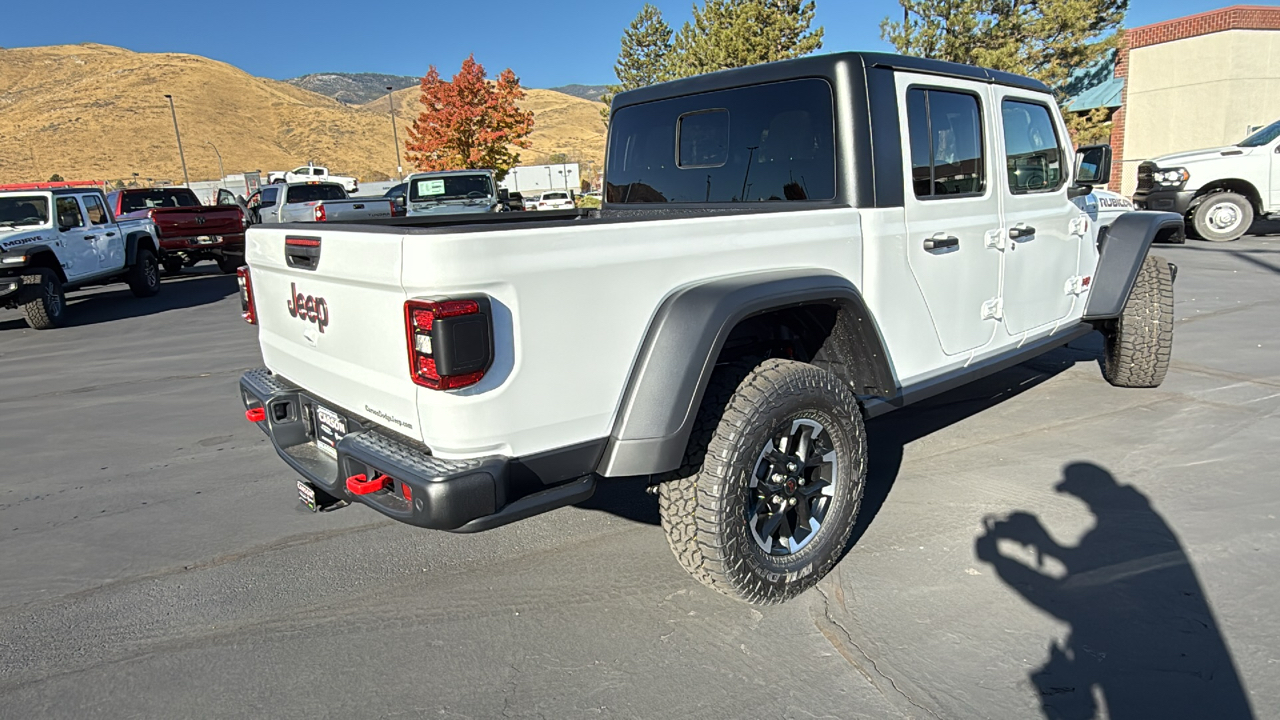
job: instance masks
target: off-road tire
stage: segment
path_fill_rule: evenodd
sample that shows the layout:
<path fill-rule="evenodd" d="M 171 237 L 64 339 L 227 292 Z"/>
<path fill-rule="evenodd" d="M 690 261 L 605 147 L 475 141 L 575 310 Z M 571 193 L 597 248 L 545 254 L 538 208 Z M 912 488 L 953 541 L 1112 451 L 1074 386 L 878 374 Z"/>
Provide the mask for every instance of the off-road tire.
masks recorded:
<path fill-rule="evenodd" d="M 659 485 L 661 522 L 678 562 L 700 581 L 719 592 L 757 605 L 782 603 L 814 585 L 840 558 L 850 537 L 865 484 L 867 447 L 859 404 L 847 385 L 833 374 L 805 363 L 769 358 L 743 375 L 740 367 L 726 367 L 713 378 L 700 409 L 684 467 Z M 749 480 L 767 440 L 780 428 L 798 418 L 815 419 L 828 429 L 836 453 L 838 470 L 833 496 L 820 529 L 802 549 L 783 557 L 768 555 L 753 537 L 745 518 L 751 499 Z M 698 425 L 715 425 L 706 444 L 699 441 Z"/>
<path fill-rule="evenodd" d="M 1231 192 L 1219 192 L 1205 197 L 1191 212 L 1190 225 L 1195 234 L 1201 239 L 1212 242 L 1232 242 L 1247 234 L 1254 219 L 1254 209 L 1252 203 L 1244 196 Z M 1213 216 L 1210 211 L 1216 206 L 1224 203 L 1234 205 L 1239 216 L 1239 223 L 1226 230 L 1215 228 L 1211 221 Z"/>
<path fill-rule="evenodd" d="M 176 275 L 180 273 L 185 263 L 181 257 L 172 255 L 166 255 L 161 262 L 165 273 L 169 275 Z"/>
<path fill-rule="evenodd" d="M 1120 316 L 1105 334 L 1103 376 L 1112 386 L 1132 388 L 1150 388 L 1159 386 L 1166 376 L 1172 352 L 1174 302 L 1172 273 L 1168 262 L 1163 257 L 1148 255 L 1142 265 Z"/>
<path fill-rule="evenodd" d="M 237 272 L 238 268 L 244 264 L 244 255 L 229 255 L 223 254 L 217 256 L 216 260 L 219 270 L 224 274 L 233 274 Z"/>
<path fill-rule="evenodd" d="M 160 270 L 159 263 L 154 253 L 149 248 L 138 248 L 134 263 L 127 273 L 127 281 L 135 297 L 141 298 L 155 296 L 160 291 Z"/>
<path fill-rule="evenodd" d="M 21 305 L 28 324 L 33 329 L 40 330 L 56 328 L 63 324 L 66 311 L 66 304 L 61 282 L 56 273 L 50 270 L 41 269 L 34 273 L 22 276 L 24 298 Z"/>

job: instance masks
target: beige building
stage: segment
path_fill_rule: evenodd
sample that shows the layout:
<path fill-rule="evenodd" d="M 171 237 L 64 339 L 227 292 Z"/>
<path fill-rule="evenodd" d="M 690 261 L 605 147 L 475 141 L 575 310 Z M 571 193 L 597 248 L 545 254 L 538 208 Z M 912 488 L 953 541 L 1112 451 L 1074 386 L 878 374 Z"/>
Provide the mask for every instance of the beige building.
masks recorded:
<path fill-rule="evenodd" d="M 1111 142 L 1114 152 L 1112 188 L 1128 196 L 1134 193 L 1138 163 L 1164 154 L 1237 143 L 1255 129 L 1280 119 L 1280 7 L 1235 6 L 1125 31 L 1125 46 L 1116 59 L 1114 75 L 1124 81 L 1120 108 L 1114 112 Z"/>

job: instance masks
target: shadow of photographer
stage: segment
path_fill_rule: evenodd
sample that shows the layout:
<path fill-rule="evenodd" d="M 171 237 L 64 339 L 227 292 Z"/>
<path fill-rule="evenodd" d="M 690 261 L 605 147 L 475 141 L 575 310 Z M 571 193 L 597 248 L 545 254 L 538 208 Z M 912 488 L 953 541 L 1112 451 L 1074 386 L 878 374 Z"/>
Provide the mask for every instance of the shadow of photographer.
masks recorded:
<path fill-rule="evenodd" d="M 1176 535 L 1143 494 L 1131 485 L 1120 485 L 1108 471 L 1091 463 L 1070 464 L 1056 489 L 1084 501 L 1096 517 L 1096 525 L 1074 546 L 1059 545 L 1035 516 L 1019 510 L 1002 519 L 986 519 L 986 532 L 974 543 L 977 556 L 994 567 L 1001 579 L 1035 606 L 1070 624 L 1070 634 L 1064 644 L 1050 643 L 1048 660 L 1030 675 L 1046 718 L 1068 720 L 1084 718 L 1250 718 L 1254 717 L 1233 660 L 1194 569 Z M 1005 553 L 1011 542 L 1033 557 L 1030 564 Z M 1100 714 L 1099 698 L 1107 711 Z"/>

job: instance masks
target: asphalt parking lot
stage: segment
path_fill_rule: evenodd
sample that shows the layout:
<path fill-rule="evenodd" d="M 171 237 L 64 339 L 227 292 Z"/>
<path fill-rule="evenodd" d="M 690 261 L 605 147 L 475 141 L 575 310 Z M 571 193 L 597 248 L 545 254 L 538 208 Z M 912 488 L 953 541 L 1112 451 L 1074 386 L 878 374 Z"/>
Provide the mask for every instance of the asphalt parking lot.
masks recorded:
<path fill-rule="evenodd" d="M 1100 376 L 1098 335 L 869 425 L 872 470 L 855 543 L 831 577 L 788 606 L 758 609 L 719 596 L 688 577 L 671 556 L 657 522 L 656 503 L 636 480 L 609 483 L 588 503 L 476 536 L 456 536 L 399 525 L 361 506 L 316 516 L 299 510 L 293 474 L 243 416 L 235 386 L 240 372 L 260 364 L 253 328 L 239 320 L 235 281 L 205 263 L 166 283 L 157 298 L 136 301 L 122 285 L 69 296 L 72 327 L 31 332 L 15 311 L 0 310 L 0 416 L 4 474 L 0 486 L 0 713 L 4 717 L 407 717 L 994 718 L 1275 717 L 1280 707 L 1280 622 L 1273 612 L 1280 587 L 1280 235 L 1216 245 L 1200 242 L 1157 250 L 1179 266 L 1174 364 L 1159 390 L 1111 389 Z"/>

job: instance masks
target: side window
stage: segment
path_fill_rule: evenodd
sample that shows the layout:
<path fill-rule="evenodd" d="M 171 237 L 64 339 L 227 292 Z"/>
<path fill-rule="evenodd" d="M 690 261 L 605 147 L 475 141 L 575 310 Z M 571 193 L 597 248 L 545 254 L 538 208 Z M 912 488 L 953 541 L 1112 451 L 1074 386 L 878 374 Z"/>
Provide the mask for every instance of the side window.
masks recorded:
<path fill-rule="evenodd" d="M 680 169 L 721 167 L 728 160 L 729 114 L 727 110 L 720 109 L 692 113 L 681 116 L 678 121 L 678 143 L 679 151 L 677 162 Z"/>
<path fill-rule="evenodd" d="M 105 209 L 100 200 L 97 196 L 89 195 L 85 195 L 81 197 L 85 210 L 91 224 L 96 225 L 107 224 L 108 218 Z"/>
<path fill-rule="evenodd" d="M 981 109 L 977 97 L 964 93 L 911 87 L 907 94 L 908 127 L 911 156 L 911 179 L 915 196 L 922 198 L 979 194 L 985 189 L 985 157 L 983 145 Z"/>
<path fill-rule="evenodd" d="M 278 188 L 264 188 L 261 192 L 260 204 L 264 206 L 271 206 L 276 204 Z"/>
<path fill-rule="evenodd" d="M 58 197 L 56 203 L 58 222 L 60 227 L 75 228 L 83 226 L 83 220 L 78 202 L 74 197 Z"/>
<path fill-rule="evenodd" d="M 1064 156 L 1050 112 L 1044 105 L 1023 101 L 1005 99 L 1002 104 L 1002 120 L 1009 188 L 1014 195 L 1041 192 L 1051 192 L 1060 188 L 1065 181 Z"/>
<path fill-rule="evenodd" d="M 305 168 L 300 168 L 295 171 L 295 174 L 302 175 L 310 175 L 312 170 L 308 167 L 303 167 Z"/>

